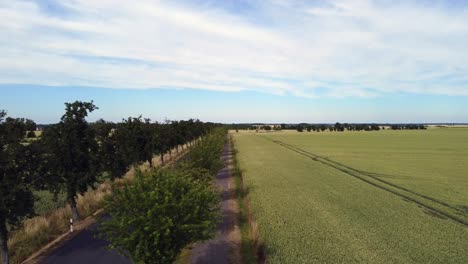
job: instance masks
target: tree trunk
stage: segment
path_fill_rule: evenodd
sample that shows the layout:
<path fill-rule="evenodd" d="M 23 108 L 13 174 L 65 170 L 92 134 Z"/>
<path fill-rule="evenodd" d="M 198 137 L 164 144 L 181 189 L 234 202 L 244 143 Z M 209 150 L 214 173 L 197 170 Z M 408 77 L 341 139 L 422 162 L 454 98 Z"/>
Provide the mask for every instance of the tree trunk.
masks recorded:
<path fill-rule="evenodd" d="M 161 153 L 160 158 L 161 162 L 161 166 L 165 165 L 164 164 L 164 153 Z"/>
<path fill-rule="evenodd" d="M 2 264 L 9 264 L 9 257 L 7 241 L 8 241 L 8 232 L 6 226 L 5 219 L 1 218 L 0 219 L 0 254 L 2 257 Z"/>
<path fill-rule="evenodd" d="M 170 148 L 169 153 L 169 158 L 172 159 L 172 150 Z"/>
<path fill-rule="evenodd" d="M 80 220 L 80 216 L 77 208 L 76 201 L 75 197 L 74 196 L 69 194 L 69 203 L 71 208 L 72 218 L 75 222 L 76 221 Z"/>
<path fill-rule="evenodd" d="M 153 161 L 151 157 L 150 159 L 148 159 L 149 164 L 150 168 L 153 168 Z"/>
<path fill-rule="evenodd" d="M 180 154 L 179 153 L 179 145 L 177 145 L 176 148 L 176 155 Z"/>

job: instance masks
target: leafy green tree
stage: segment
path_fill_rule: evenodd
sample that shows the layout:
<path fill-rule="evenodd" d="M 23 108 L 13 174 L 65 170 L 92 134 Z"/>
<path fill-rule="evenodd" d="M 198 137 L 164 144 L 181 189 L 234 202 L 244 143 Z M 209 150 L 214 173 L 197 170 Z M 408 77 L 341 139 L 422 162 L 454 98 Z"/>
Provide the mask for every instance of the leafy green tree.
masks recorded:
<path fill-rule="evenodd" d="M 27 138 L 36 138 L 36 133 L 35 135 L 34 131 L 28 131 L 27 134 Z"/>
<path fill-rule="evenodd" d="M 36 123 L 32 120 L 30 119 L 26 119 L 25 122 L 25 127 L 27 131 L 35 131 L 37 127 Z"/>
<path fill-rule="evenodd" d="M 340 132 L 344 131 L 344 127 L 345 128 L 341 123 L 337 122 L 334 126 L 335 131 L 340 131 Z"/>
<path fill-rule="evenodd" d="M 219 196 L 212 186 L 202 181 L 198 181 L 177 170 L 155 170 L 145 175 L 138 173 L 134 183 L 115 190 L 114 194 L 105 201 L 105 210 L 111 215 L 111 220 L 103 222 L 100 227 L 101 235 L 110 242 L 110 247 L 117 250 L 123 255 L 127 255 L 136 263 L 173 263 L 183 248 L 194 242 L 208 239 L 212 237 L 219 220 Z"/>
<path fill-rule="evenodd" d="M 107 122 L 101 119 L 96 122 L 92 125 L 95 131 L 97 141 L 99 145 L 99 153 L 98 158 L 100 162 L 100 170 L 109 174 L 109 178 L 113 179 L 122 177 L 128 170 L 131 166 L 131 162 L 127 160 L 123 151 L 125 149 L 122 142 L 119 142 L 119 138 L 120 139 L 124 140 L 124 137 L 119 137 L 119 133 L 116 129 L 117 125 L 111 122 Z"/>
<path fill-rule="evenodd" d="M 184 134 L 184 130 L 183 121 L 174 121 L 171 123 L 174 141 L 174 144 L 176 149 L 177 155 L 179 152 L 179 146 L 183 145 L 185 142 Z"/>
<path fill-rule="evenodd" d="M 188 160 L 192 167 L 198 168 L 202 168 L 208 170 L 213 175 L 217 173 L 219 169 L 221 169 L 223 165 L 219 157 L 221 156 L 223 149 L 224 144 L 226 141 L 226 130 L 223 128 L 217 128 L 197 142 L 191 149 L 188 155 Z"/>
<path fill-rule="evenodd" d="M 168 124 L 157 124 L 153 133 L 155 133 L 155 152 L 160 155 L 161 166 L 162 165 L 164 165 L 164 154 L 168 152 L 170 148 L 170 139 L 171 129 Z M 190 131 L 190 138 L 191 136 L 194 131 Z"/>
<path fill-rule="evenodd" d="M 16 227 L 20 225 L 22 219 L 33 214 L 33 209 L 34 201 L 31 189 L 33 170 L 34 153 L 30 147 L 26 144 L 22 144 L 26 130 L 24 119 L 5 118 L 6 112 L 2 110 L 0 112 L 0 254 L 2 257 L 2 263 L 9 264 L 9 258 L 7 242 L 8 238 L 8 230 Z"/>
<path fill-rule="evenodd" d="M 50 127 L 43 133 L 42 138 L 47 154 L 50 173 L 50 185 L 53 191 L 57 192 L 61 190 L 65 190 L 67 195 L 67 199 L 70 205 L 73 219 L 78 220 L 80 218 L 76 203 L 76 198 L 78 193 L 82 194 L 88 190 L 96 182 L 99 171 L 99 164 L 97 160 L 98 146 L 95 134 L 85 119 L 89 114 L 98 108 L 91 102 L 83 102 L 77 101 L 73 103 L 65 103 L 66 107 L 66 111 L 59 123 Z"/>
<path fill-rule="evenodd" d="M 148 160 L 152 166 L 152 160 L 154 149 L 154 142 L 153 125 L 148 118 L 143 120 L 141 116 L 139 117 L 130 117 L 126 119 L 121 123 L 117 124 L 111 135 L 115 150 L 125 167 L 135 164 L 139 164 Z"/>

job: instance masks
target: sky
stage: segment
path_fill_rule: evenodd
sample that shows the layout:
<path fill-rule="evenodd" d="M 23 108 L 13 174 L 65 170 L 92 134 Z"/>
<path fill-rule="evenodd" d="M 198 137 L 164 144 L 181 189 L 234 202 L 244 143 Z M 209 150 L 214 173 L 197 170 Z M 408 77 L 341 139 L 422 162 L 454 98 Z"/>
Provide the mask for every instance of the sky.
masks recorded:
<path fill-rule="evenodd" d="M 386 122 L 395 123 L 468 122 L 468 1 L 328 0 L 291 1 L 285 0 L 173 0 L 169 1 L 85 0 L 0 1 L 0 109 L 6 109 L 10 116 L 31 118 L 39 123 L 57 123 L 64 111 L 64 102 L 79 100 L 93 100 L 99 109 L 90 116 L 90 120 L 102 119 L 118 121 L 129 116 L 143 115 L 156 121 L 193 118 L 224 123 L 243 122 L 293 123 L 298 122 Z"/>

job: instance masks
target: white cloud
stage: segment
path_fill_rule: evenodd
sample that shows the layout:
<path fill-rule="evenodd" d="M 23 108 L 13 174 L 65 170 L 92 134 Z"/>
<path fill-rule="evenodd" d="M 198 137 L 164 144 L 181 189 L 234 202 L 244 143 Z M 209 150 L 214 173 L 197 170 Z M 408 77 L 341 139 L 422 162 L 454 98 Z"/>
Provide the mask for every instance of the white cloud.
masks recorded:
<path fill-rule="evenodd" d="M 80 85 L 116 88 L 187 88 L 229 91 L 252 90 L 277 94 L 288 93 L 304 97 L 364 97 L 396 92 L 453 95 L 468 95 L 468 51 L 465 46 L 468 41 L 468 11 L 442 6 L 423 6 L 406 2 L 382 5 L 371 1 L 331 1 L 324 5 L 282 1 L 261 2 L 256 12 L 263 22 L 241 13 L 237 14 L 220 8 L 206 8 L 177 4 L 172 1 L 111 1 L 69 0 L 60 3 L 71 13 L 55 15 L 44 11 L 35 2 L 7 1 L 0 3 L 0 32 L 0 83 L 25 83 L 47 85 Z"/>

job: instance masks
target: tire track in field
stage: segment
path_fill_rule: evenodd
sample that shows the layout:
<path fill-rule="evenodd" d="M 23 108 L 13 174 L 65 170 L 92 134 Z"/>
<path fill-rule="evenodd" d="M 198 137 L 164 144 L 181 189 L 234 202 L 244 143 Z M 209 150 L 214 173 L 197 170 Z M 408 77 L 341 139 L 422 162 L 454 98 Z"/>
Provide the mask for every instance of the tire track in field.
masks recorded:
<path fill-rule="evenodd" d="M 326 157 L 323 157 L 307 151 L 281 141 L 277 141 L 273 140 L 273 142 L 284 145 L 284 146 L 289 148 L 293 148 L 298 151 L 305 153 L 305 155 L 310 155 L 314 158 L 319 158 L 325 160 L 330 163 L 343 167 L 354 172 L 359 173 L 372 178 L 375 180 L 391 186 L 404 191 L 408 192 L 425 199 L 431 200 L 431 201 L 447 207 L 459 212 L 464 213 L 461 209 L 439 200 L 413 191 L 382 179 L 375 175 L 375 173 L 368 172 L 357 169 L 330 159 Z"/>
<path fill-rule="evenodd" d="M 304 156 L 352 176 L 373 186 L 382 189 L 398 196 L 414 203 L 424 208 L 437 215 L 443 216 L 463 225 L 468 227 L 468 221 L 464 212 L 458 208 L 428 196 L 417 193 L 408 189 L 381 179 L 371 174 L 371 173 L 362 171 L 349 166 L 315 154 L 278 140 L 274 140 L 266 136 L 261 136 L 265 139 Z"/>

